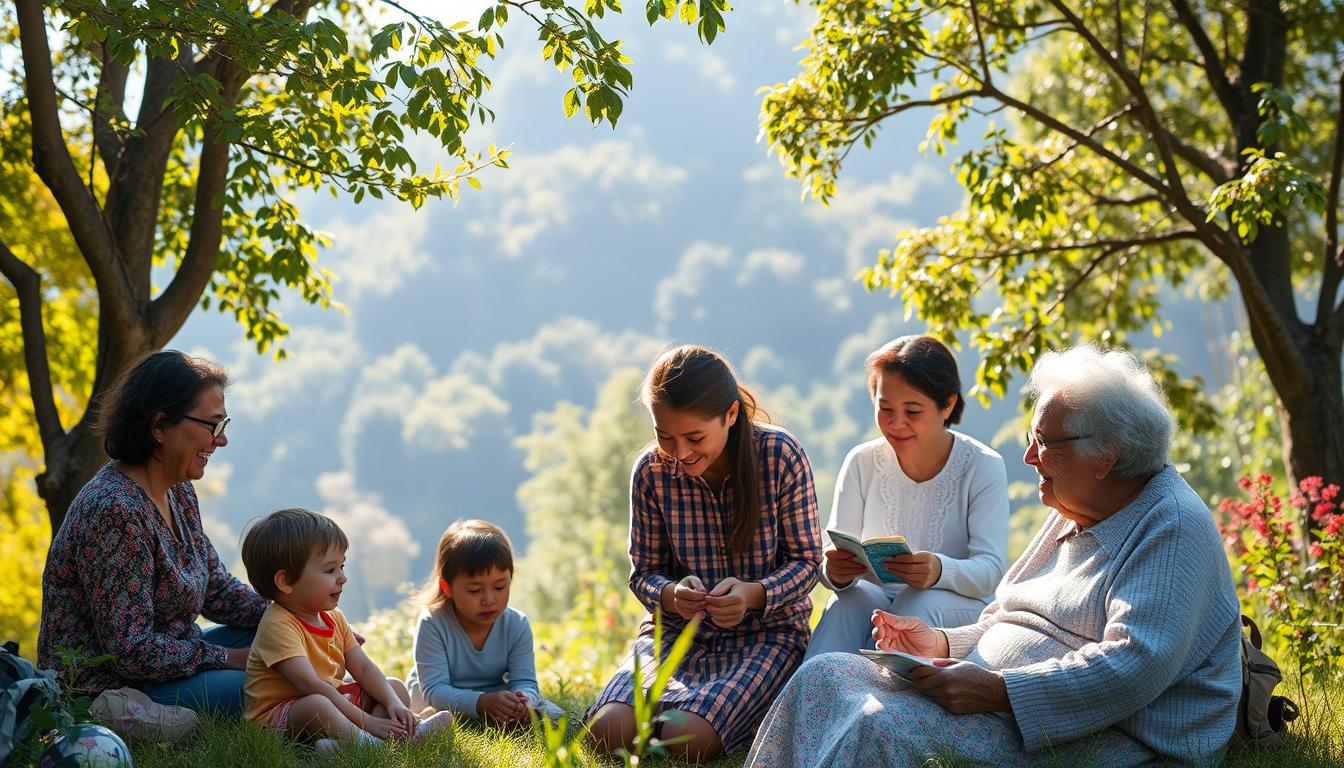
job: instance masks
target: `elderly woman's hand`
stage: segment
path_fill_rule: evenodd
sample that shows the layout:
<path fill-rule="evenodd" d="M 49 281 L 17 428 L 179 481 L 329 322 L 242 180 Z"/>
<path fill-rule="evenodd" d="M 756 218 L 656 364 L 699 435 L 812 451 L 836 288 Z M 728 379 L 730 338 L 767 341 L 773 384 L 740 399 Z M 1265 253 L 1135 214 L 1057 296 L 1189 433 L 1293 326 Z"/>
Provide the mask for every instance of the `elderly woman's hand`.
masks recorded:
<path fill-rule="evenodd" d="M 940 659 L 935 667 L 921 666 L 913 670 L 910 675 L 912 685 L 935 701 L 945 710 L 953 714 L 967 714 L 1012 711 L 1004 679 L 1001 673 L 991 671 L 970 662 Z"/>
<path fill-rule="evenodd" d="M 876 640 L 878 649 L 891 650 L 928 657 L 945 657 L 948 652 L 946 637 L 917 618 L 896 615 L 880 610 L 875 610 L 872 617 L 873 628 L 872 635 Z"/>
<path fill-rule="evenodd" d="M 940 579 L 942 571 L 941 560 L 933 552 L 921 551 L 912 554 L 892 556 L 884 561 L 883 566 L 887 571 L 900 578 L 909 586 L 920 589 L 931 587 Z"/>

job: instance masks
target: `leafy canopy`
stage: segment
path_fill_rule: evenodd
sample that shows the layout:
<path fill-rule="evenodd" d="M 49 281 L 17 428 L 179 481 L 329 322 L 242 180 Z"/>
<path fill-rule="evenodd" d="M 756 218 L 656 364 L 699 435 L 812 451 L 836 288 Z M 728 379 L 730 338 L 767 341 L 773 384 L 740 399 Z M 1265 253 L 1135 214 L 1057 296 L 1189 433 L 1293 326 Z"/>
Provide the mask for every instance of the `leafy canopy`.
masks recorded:
<path fill-rule="evenodd" d="M 962 331 L 982 354 L 973 395 L 1003 395 L 1014 373 L 1028 370 L 1041 352 L 1086 338 L 1117 346 L 1141 331 L 1159 335 L 1172 328 L 1160 311 L 1172 288 L 1184 287 L 1211 301 L 1228 294 L 1227 264 L 1251 302 L 1280 289 L 1271 276 L 1255 275 L 1265 286 L 1252 285 L 1248 250 L 1264 228 L 1286 226 L 1293 243 L 1288 268 L 1301 291 L 1321 283 L 1320 224 L 1344 30 L 1339 3 L 1282 2 L 1292 22 L 1281 83 L 1254 85 L 1250 147 L 1228 118 L 1238 97 L 1231 89 L 1255 72 L 1226 74 L 1238 50 L 1251 63 L 1257 41 L 1244 2 L 1150 4 L 1043 0 L 938 1 L 816 0 L 817 15 L 796 77 L 765 90 L 761 117 L 764 135 L 788 174 L 801 180 L 806 194 L 827 202 L 853 147 L 874 144 L 884 120 L 914 108 L 932 112 L 923 150 L 944 155 L 969 125 L 986 125 L 981 140 L 953 160 L 953 170 L 967 197 L 963 208 L 928 227 L 906 231 L 859 276 L 870 289 L 887 289 L 946 340 Z M 1215 427 L 1215 415 L 1201 394 L 1202 382 L 1183 380 L 1171 370 L 1175 361 L 1149 353 L 1185 426 L 1203 431 Z"/>

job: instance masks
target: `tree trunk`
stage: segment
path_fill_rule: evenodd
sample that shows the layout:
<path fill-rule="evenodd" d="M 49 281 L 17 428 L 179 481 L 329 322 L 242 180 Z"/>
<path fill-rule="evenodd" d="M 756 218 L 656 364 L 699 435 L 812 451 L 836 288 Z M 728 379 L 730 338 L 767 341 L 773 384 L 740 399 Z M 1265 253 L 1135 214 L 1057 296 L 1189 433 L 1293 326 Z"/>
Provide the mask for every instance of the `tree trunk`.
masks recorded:
<path fill-rule="evenodd" d="M 91 419 L 87 416 L 78 425 L 59 440 L 47 454 L 45 470 L 37 477 L 38 492 L 46 504 L 53 537 L 58 531 L 74 498 L 97 470 L 108 458 L 103 449 L 101 440 L 90 427 Z"/>
<path fill-rule="evenodd" d="M 1307 359 L 1307 370 L 1300 373 L 1307 385 L 1301 391 L 1281 396 L 1279 411 L 1284 462 L 1292 488 L 1303 478 L 1319 475 L 1327 484 L 1334 483 L 1344 485 L 1344 378 L 1341 374 L 1341 349 L 1313 335 L 1305 344 L 1299 346 L 1301 354 Z M 1308 514 L 1302 525 L 1304 536 L 1311 537 L 1312 525 Z"/>
<path fill-rule="evenodd" d="M 105 307 L 100 307 L 98 345 L 95 374 L 87 406 L 79 422 L 49 448 L 44 458 L 46 467 L 36 479 L 39 496 L 45 501 L 53 537 L 59 529 L 71 504 L 85 484 L 109 458 L 103 448 L 103 440 L 96 432 L 101 397 L 124 369 L 142 355 L 153 350 L 149 340 L 148 321 L 140 320 L 137 327 L 118 327 L 110 320 Z M 143 318 L 143 313 L 135 313 L 136 319 Z"/>

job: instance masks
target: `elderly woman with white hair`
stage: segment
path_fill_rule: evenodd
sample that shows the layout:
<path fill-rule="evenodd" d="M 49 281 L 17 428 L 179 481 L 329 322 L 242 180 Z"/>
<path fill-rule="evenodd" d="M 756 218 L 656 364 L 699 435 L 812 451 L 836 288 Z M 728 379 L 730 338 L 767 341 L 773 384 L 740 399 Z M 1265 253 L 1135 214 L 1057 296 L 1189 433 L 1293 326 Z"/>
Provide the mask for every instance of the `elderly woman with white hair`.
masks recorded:
<path fill-rule="evenodd" d="M 977 623 L 959 628 L 931 628 L 917 619 L 876 611 L 873 618 L 878 647 L 938 659 L 902 680 L 864 657 L 826 653 L 803 665 L 783 690 L 763 722 L 746 763 L 750 766 L 915 766 L 936 755 L 1001 765 L 1032 765 L 1043 761 L 1058 765 L 1127 766 L 1166 762 L 1205 764 L 1217 761 L 1231 736 L 1241 684 L 1238 604 L 1224 552 L 1209 509 L 1167 461 L 1173 418 L 1162 391 L 1149 372 L 1129 353 L 1084 346 L 1043 356 L 1033 371 L 1026 392 L 1036 403 L 1024 461 L 1038 471 L 1040 500 L 1053 511 L 1019 560 L 1009 570 Z"/>

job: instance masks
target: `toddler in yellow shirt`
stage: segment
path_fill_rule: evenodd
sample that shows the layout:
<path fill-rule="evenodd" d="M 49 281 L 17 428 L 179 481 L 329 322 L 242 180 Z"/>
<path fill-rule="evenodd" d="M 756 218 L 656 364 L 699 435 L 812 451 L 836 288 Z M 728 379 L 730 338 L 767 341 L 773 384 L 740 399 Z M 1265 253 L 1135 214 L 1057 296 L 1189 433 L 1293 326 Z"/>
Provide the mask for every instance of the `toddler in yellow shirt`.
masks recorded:
<path fill-rule="evenodd" d="M 408 709 L 409 694 L 402 680 L 385 677 L 375 663 L 364 653 L 337 606 L 345 582 L 344 567 L 348 539 L 330 518 L 302 509 L 279 510 L 250 526 L 243 541 L 242 556 L 250 582 L 259 594 L 273 600 L 261 620 L 247 660 L 244 693 L 244 717 L 260 725 L 293 735 L 317 739 L 315 746 L 322 753 L 335 748 L 338 739 L 377 744 L 385 739 L 416 737 L 451 725 L 451 715 L 445 712 L 421 721 Z M 348 671 L 354 682 L 343 679 Z"/>

